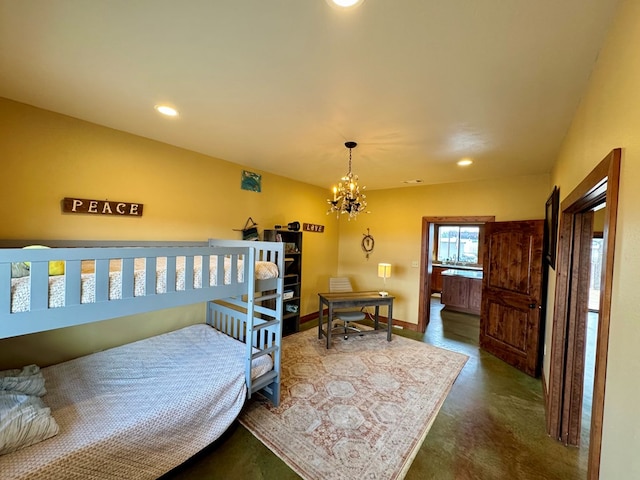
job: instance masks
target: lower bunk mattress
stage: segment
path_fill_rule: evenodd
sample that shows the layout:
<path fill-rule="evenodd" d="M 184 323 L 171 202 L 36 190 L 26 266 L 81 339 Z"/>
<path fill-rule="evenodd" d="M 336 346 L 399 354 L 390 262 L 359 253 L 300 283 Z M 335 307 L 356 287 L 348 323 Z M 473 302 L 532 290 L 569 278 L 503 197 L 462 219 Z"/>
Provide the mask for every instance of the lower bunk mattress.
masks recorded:
<path fill-rule="evenodd" d="M 60 428 L 58 435 L 40 443 L 0 457 L 0 475 L 1 479 L 155 479 L 185 461 L 219 437 L 237 417 L 246 399 L 245 368 L 246 345 L 202 323 L 42 369 L 47 393 L 43 398 Z M 253 378 L 270 370 L 273 363 L 268 355 L 253 361 Z"/>

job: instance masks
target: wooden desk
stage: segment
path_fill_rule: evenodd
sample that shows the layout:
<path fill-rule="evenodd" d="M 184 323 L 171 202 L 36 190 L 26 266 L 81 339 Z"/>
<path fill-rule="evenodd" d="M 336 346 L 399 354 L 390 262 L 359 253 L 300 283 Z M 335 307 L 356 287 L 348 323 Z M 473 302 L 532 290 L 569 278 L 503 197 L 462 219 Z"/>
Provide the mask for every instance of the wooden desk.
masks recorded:
<path fill-rule="evenodd" d="M 379 329 L 379 312 L 380 306 L 387 306 L 387 341 L 391 341 L 392 335 L 392 323 L 393 301 L 395 297 L 391 296 L 382 296 L 377 292 L 351 292 L 347 293 L 319 293 L 319 309 L 318 332 L 318 338 L 321 339 L 323 335 L 327 337 L 327 348 L 330 348 L 332 323 L 334 309 L 342 308 L 375 306 L 374 326 L 374 330 L 364 331 L 358 334 L 378 333 Z M 328 307 L 327 328 L 326 333 L 323 329 L 324 311 L 324 306 Z"/>

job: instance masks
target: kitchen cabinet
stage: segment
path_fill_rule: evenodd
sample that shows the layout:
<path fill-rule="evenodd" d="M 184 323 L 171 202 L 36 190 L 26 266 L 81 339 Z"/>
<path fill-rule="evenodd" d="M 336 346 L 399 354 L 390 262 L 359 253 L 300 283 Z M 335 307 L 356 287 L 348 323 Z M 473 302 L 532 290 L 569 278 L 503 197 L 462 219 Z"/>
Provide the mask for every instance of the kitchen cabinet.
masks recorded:
<path fill-rule="evenodd" d="M 459 270 L 455 269 L 447 269 L 441 273 L 442 281 L 442 285 L 441 302 L 447 309 L 451 310 L 480 315 L 481 305 L 482 279 L 482 271 Z"/>
<path fill-rule="evenodd" d="M 432 267 L 431 288 L 431 294 L 436 293 L 442 293 L 442 272 L 451 268 L 449 267 L 440 267 L 435 265 Z"/>

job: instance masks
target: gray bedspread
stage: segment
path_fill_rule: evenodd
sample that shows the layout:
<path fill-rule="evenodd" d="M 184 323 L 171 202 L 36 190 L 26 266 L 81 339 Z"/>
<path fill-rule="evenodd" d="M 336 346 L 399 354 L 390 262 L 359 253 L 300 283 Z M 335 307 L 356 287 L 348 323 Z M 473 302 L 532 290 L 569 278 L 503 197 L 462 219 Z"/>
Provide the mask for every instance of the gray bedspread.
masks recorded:
<path fill-rule="evenodd" d="M 205 325 L 196 325 L 42 369 L 48 393 L 43 398 L 60 427 L 59 435 L 32 446 L 0 457 L 1 479 L 154 479 L 185 461 L 220 436 L 236 418 L 246 398 L 244 374 L 245 345 Z M 261 365 L 254 365 L 254 377 L 271 369 L 270 357 L 261 357 Z"/>

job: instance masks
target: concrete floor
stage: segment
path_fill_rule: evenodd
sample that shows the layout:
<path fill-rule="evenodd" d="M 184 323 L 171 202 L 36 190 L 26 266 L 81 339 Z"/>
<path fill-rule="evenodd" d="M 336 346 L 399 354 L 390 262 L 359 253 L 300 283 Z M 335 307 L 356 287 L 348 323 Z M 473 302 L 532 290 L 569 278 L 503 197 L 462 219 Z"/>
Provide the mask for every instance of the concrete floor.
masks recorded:
<path fill-rule="evenodd" d="M 453 387 L 405 478 L 409 480 L 425 479 L 454 480 L 478 479 L 487 480 L 504 480 L 548 479 L 569 480 L 586 478 L 587 448 L 565 447 L 546 436 L 541 380 L 527 376 L 478 348 L 479 320 L 477 316 L 442 311 L 438 299 L 434 298 L 430 323 L 425 334 L 397 329 L 394 333 L 466 354 L 470 358 Z M 219 441 L 177 469 L 164 476 L 162 480 L 193 479 L 295 479 L 299 477 L 245 429 L 236 422 Z M 312 328 L 314 324 L 305 324 L 302 328 Z"/>

